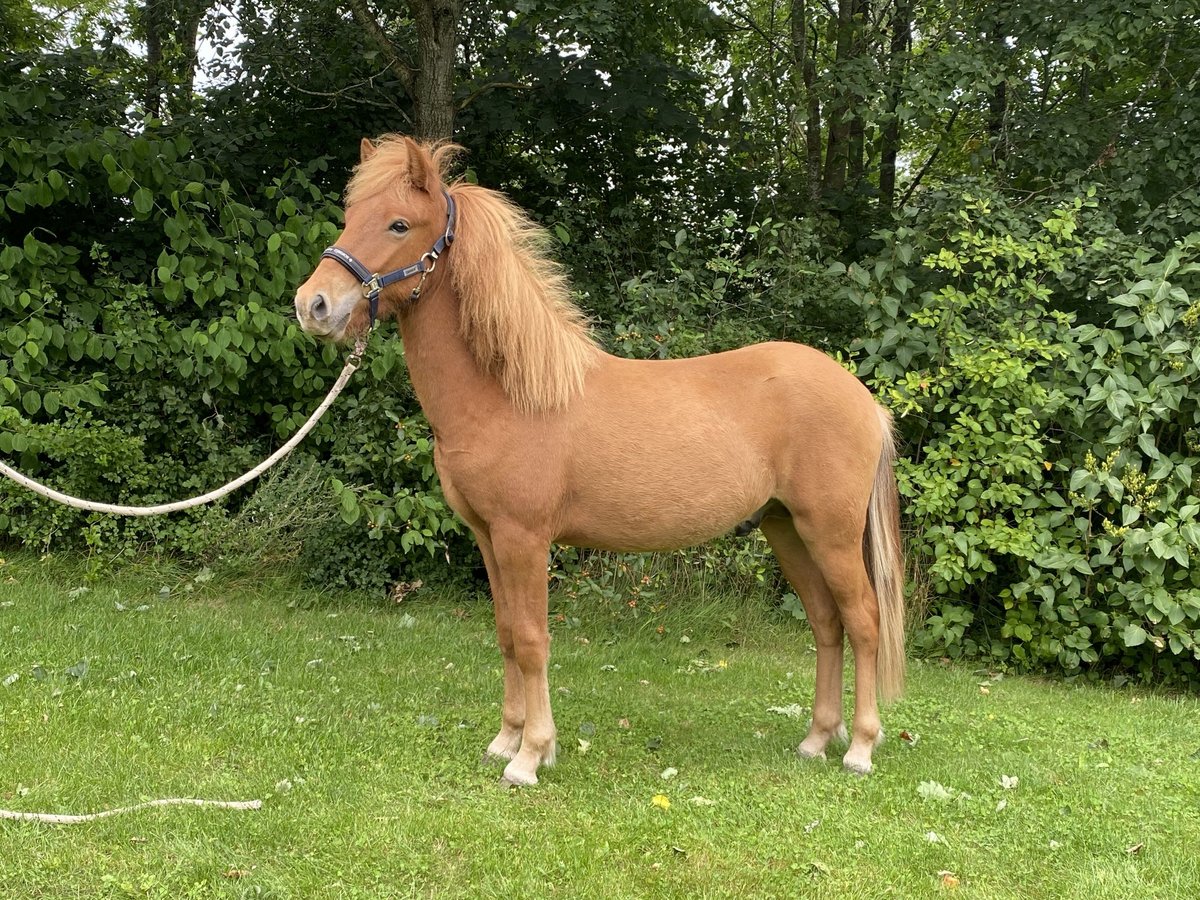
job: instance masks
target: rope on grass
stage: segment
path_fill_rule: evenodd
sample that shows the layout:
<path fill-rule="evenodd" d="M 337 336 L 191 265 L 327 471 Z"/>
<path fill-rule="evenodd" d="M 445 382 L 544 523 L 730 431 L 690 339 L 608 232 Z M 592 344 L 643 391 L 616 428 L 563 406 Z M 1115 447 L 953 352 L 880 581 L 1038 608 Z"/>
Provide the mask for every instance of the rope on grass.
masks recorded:
<path fill-rule="evenodd" d="M 338 396 L 360 363 L 365 349 L 365 337 L 358 340 L 341 373 L 325 399 L 291 439 L 255 468 L 222 487 L 196 497 L 171 503 L 149 506 L 129 506 L 96 502 L 67 495 L 36 482 L 0 461 L 0 472 L 24 487 L 46 498 L 77 509 L 129 516 L 150 516 L 180 511 L 220 499 L 262 474 L 291 452 L 316 424 Z"/>
<path fill-rule="evenodd" d="M 0 819 L 34 822 L 59 825 L 79 824 L 150 808 L 181 805 L 204 806 L 238 810 L 256 810 L 261 808 L 262 800 L 238 801 L 221 801 L 190 798 L 164 798 L 129 806 L 82 815 L 67 815 L 0 810 Z"/>

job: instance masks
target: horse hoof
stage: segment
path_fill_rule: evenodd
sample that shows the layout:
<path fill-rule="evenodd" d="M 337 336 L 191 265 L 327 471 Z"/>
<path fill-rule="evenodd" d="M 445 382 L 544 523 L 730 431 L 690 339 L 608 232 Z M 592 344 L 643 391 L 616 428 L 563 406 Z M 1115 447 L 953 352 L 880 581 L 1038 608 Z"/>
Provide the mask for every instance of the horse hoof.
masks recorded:
<path fill-rule="evenodd" d="M 479 761 L 479 766 L 484 767 L 493 766 L 497 764 L 507 764 L 512 758 L 488 751 L 484 751 Z"/>
<path fill-rule="evenodd" d="M 504 772 L 500 779 L 500 785 L 506 787 L 524 787 L 536 785 L 538 781 L 536 774 L 524 773 L 509 766 Z"/>
<path fill-rule="evenodd" d="M 844 769 L 849 773 L 856 776 L 863 777 L 870 775 L 873 768 L 870 761 L 863 762 L 854 760 L 844 759 L 843 764 Z"/>
<path fill-rule="evenodd" d="M 801 746 L 796 749 L 797 756 L 802 759 L 818 759 L 822 761 L 826 761 L 827 757 L 824 750 L 818 751 L 808 751 Z"/>

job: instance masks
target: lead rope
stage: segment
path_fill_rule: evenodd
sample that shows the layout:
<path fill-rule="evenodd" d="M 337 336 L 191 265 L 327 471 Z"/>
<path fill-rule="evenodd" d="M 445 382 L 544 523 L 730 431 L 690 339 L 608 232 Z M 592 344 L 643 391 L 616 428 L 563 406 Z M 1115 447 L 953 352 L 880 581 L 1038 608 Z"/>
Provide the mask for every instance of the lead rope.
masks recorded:
<path fill-rule="evenodd" d="M 24 487 L 46 498 L 77 509 L 128 516 L 150 516 L 180 511 L 209 503 L 225 496 L 261 475 L 290 453 L 312 429 L 341 392 L 361 362 L 366 346 L 366 337 L 359 338 L 340 375 L 324 400 L 291 439 L 255 468 L 224 486 L 199 496 L 171 503 L 148 506 L 132 506 L 103 503 L 74 497 L 40 484 L 0 461 L 0 472 Z"/>
<path fill-rule="evenodd" d="M 312 429 L 341 392 L 361 362 L 366 346 L 366 335 L 359 338 L 340 375 L 321 404 L 291 439 L 256 467 L 225 486 L 199 496 L 177 502 L 152 506 L 129 506 L 101 503 L 74 497 L 49 488 L 21 474 L 0 461 L 0 472 L 19 484 L 44 497 L 77 509 L 131 516 L 147 516 L 174 512 L 209 503 L 227 495 L 262 474 L 286 456 Z M 262 804 L 261 800 L 237 801 L 222 801 L 187 798 L 165 798 L 131 806 L 82 815 L 70 815 L 0 810 L 0 820 L 11 820 L 60 825 L 84 823 L 153 807 L 184 805 L 214 807 L 238 810 L 258 810 Z"/>
<path fill-rule="evenodd" d="M 79 824 L 150 808 L 180 805 L 205 806 L 238 810 L 256 810 L 262 807 L 262 800 L 240 801 L 223 801 L 188 798 L 164 798 L 130 806 L 81 815 L 54 814 L 0 810 L 0 819 L 34 822 L 46 824 Z"/>

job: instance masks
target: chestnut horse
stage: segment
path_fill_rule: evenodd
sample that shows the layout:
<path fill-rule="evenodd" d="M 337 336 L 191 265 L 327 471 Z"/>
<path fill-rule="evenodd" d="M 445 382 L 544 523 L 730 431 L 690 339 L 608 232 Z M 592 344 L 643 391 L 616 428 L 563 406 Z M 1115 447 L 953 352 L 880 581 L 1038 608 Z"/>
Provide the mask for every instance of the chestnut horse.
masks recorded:
<path fill-rule="evenodd" d="M 387 135 L 376 144 L 363 139 L 360 162 L 348 186 L 344 232 L 296 295 L 295 308 L 304 331 L 340 343 L 362 334 L 378 316 L 397 319 L 414 388 L 435 437 L 435 463 L 447 501 L 475 534 L 491 584 L 505 676 L 501 725 L 486 754 L 507 761 L 503 778 L 508 784 L 535 784 L 539 767 L 554 763 L 557 742 L 548 686 L 547 556 L 552 543 L 623 551 L 675 549 L 705 541 L 740 524 L 759 524 L 807 613 L 818 646 L 812 726 L 797 751 L 802 757 L 823 757 L 830 739 L 847 737 L 842 713 L 843 635 L 848 634 L 855 663 L 855 708 L 844 765 L 856 774 L 870 772 L 872 751 L 882 737 L 876 695 L 897 696 L 904 678 L 903 579 L 890 417 L 855 377 L 819 351 L 797 344 L 767 343 L 692 359 L 646 361 L 617 358 L 599 349 L 580 310 L 571 302 L 563 269 L 550 258 L 548 237 L 501 194 L 466 182 L 446 183 L 445 169 L 457 148 Z"/>

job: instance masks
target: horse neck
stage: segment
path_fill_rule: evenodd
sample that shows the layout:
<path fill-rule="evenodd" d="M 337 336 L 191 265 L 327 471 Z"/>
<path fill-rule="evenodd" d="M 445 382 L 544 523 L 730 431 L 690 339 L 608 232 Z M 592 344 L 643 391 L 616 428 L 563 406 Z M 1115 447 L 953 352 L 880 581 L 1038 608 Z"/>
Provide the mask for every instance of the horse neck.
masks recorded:
<path fill-rule="evenodd" d="M 421 299 L 400 313 L 398 323 L 404 345 L 406 362 L 415 393 L 436 437 L 450 436 L 459 429 L 475 429 L 481 420 L 493 419 L 511 407 L 498 380 L 492 375 L 481 370 L 461 333 L 458 298 L 447 284 L 443 283 L 421 295 Z"/>

